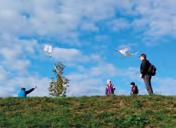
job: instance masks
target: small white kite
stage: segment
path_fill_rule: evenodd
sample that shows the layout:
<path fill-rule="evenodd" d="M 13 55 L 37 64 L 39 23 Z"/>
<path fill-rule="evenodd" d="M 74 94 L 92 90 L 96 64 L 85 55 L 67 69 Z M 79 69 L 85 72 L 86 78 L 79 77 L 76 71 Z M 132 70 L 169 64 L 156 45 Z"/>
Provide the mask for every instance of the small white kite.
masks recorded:
<path fill-rule="evenodd" d="M 44 52 L 51 56 L 53 52 L 53 47 L 50 45 L 46 44 L 45 46 L 44 44 L 43 50 Z"/>
<path fill-rule="evenodd" d="M 131 53 L 129 49 L 130 48 L 125 47 L 127 48 L 125 48 L 118 50 L 117 50 L 121 55 L 126 56 L 133 56 L 134 54 L 134 56 L 138 54 L 137 52 L 135 53 Z"/>

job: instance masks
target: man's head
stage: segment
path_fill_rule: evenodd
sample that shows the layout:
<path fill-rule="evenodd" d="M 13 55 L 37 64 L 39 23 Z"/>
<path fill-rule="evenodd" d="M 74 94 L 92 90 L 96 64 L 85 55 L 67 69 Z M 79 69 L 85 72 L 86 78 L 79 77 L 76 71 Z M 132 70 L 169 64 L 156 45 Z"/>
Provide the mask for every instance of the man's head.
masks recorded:
<path fill-rule="evenodd" d="M 140 56 L 140 60 L 142 61 L 146 59 L 147 58 L 146 54 L 142 53 Z"/>

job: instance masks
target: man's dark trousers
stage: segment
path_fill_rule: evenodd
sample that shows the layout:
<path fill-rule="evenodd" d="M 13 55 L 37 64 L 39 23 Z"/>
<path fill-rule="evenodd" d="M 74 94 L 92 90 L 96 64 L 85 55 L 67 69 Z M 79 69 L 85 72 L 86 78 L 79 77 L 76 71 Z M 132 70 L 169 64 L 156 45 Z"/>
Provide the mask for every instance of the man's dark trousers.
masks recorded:
<path fill-rule="evenodd" d="M 152 76 L 150 75 L 144 75 L 143 79 L 147 90 L 148 92 L 148 94 L 153 94 L 153 91 L 151 83 Z"/>

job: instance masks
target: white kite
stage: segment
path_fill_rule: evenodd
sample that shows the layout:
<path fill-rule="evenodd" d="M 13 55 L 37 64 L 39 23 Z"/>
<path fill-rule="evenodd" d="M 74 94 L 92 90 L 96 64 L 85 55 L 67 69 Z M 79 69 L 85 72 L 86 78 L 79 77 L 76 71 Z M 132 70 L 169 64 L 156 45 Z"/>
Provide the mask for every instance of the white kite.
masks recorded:
<path fill-rule="evenodd" d="M 117 50 L 121 55 L 126 56 L 133 56 L 134 54 L 134 56 L 138 54 L 137 52 L 135 53 L 130 52 L 129 48 L 125 47 L 127 48 L 125 48 L 118 50 Z"/>
<path fill-rule="evenodd" d="M 45 46 L 44 44 L 43 50 L 44 52 L 51 56 L 53 52 L 53 47 L 50 45 L 46 44 Z"/>

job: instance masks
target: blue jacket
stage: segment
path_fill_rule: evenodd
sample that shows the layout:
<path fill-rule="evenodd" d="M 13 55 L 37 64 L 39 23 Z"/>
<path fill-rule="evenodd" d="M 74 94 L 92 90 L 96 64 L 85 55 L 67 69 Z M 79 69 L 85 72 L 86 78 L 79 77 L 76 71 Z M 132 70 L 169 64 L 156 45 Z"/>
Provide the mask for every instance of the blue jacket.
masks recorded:
<path fill-rule="evenodd" d="M 26 91 L 21 89 L 18 94 L 18 97 L 26 97 L 27 95 L 28 94 L 35 90 L 35 88 L 33 88 L 31 89 Z"/>
<path fill-rule="evenodd" d="M 24 90 L 20 90 L 18 94 L 18 97 L 26 97 L 26 94 Z"/>

